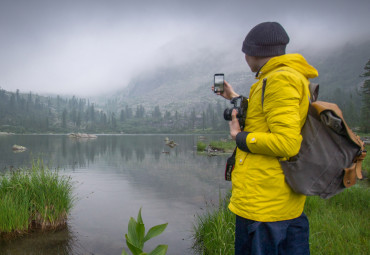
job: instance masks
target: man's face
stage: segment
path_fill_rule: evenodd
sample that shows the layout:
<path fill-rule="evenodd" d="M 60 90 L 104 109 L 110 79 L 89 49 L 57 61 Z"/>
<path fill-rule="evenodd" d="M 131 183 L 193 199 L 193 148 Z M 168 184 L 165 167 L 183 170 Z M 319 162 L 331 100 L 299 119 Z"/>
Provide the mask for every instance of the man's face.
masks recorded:
<path fill-rule="evenodd" d="M 250 56 L 246 54 L 245 55 L 245 59 L 250 68 L 252 72 L 256 72 L 260 69 L 259 68 L 257 61 L 257 58 L 252 56 Z"/>

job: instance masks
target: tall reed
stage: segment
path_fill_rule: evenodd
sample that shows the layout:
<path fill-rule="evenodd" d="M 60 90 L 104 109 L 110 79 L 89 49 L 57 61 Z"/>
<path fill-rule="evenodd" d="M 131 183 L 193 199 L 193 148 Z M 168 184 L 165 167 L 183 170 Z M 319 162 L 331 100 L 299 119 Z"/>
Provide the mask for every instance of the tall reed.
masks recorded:
<path fill-rule="evenodd" d="M 59 175 L 57 170 L 51 170 L 43 164 L 41 160 L 32 162 L 32 168 L 24 168 L 13 171 L 9 171 L 0 177 L 0 235 L 5 236 L 21 234 L 36 229 L 44 230 L 57 228 L 65 226 L 68 214 L 73 204 L 74 199 L 72 193 L 73 185 L 70 177 Z"/>

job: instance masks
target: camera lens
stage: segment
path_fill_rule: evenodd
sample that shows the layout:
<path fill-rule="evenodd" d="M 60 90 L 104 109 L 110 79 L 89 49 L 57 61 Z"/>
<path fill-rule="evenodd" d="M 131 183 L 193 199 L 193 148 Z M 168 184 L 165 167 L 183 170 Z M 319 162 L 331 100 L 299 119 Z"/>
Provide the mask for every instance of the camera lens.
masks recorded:
<path fill-rule="evenodd" d="M 224 110 L 224 119 L 227 121 L 231 121 L 232 119 L 232 110 L 234 109 L 230 109 L 228 108 Z"/>

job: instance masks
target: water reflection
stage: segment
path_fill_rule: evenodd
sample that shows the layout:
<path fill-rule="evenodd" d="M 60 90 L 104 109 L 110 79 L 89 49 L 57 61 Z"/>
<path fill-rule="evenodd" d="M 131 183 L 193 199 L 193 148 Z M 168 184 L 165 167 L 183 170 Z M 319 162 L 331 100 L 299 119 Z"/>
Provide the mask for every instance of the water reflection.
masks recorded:
<path fill-rule="evenodd" d="M 158 243 L 169 244 L 168 254 L 193 254 L 189 250 L 191 245 L 190 232 L 195 214 L 200 212 L 206 201 L 212 200 L 217 203 L 219 193 L 227 190 L 230 186 L 223 179 L 225 157 L 210 157 L 197 155 L 196 150 L 197 136 L 183 135 L 169 137 L 179 145 L 171 149 L 165 144 L 163 135 L 126 135 L 122 136 L 106 135 L 93 140 L 76 140 L 66 136 L 48 135 L 0 137 L 0 172 L 11 166 L 17 167 L 29 165 L 30 160 L 35 157 L 41 157 L 46 163 L 60 169 L 62 174 L 71 175 L 76 184 L 75 192 L 79 199 L 71 212 L 68 229 L 54 233 L 30 235 L 26 238 L 6 243 L 0 243 L 0 254 L 119 254 L 124 246 L 124 235 L 127 231 L 127 224 L 130 217 L 136 217 L 139 208 L 143 207 L 143 222 L 149 227 L 166 222 L 170 223 L 163 235 L 148 243 L 148 250 L 153 249 Z M 26 152 L 15 154 L 10 149 L 15 143 L 29 148 Z M 218 139 L 222 136 L 215 136 L 208 139 Z"/>
<path fill-rule="evenodd" d="M 48 233 L 35 233 L 29 234 L 21 238 L 15 240 L 5 241 L 0 240 L 0 247 L 1 254 L 21 255 L 28 254 L 42 255 L 57 254 L 63 255 L 76 254 L 86 254 L 81 250 L 79 253 L 76 245 L 78 242 L 76 236 L 67 228 L 59 231 Z M 33 251 L 30 250 L 30 247 L 33 247 Z"/>

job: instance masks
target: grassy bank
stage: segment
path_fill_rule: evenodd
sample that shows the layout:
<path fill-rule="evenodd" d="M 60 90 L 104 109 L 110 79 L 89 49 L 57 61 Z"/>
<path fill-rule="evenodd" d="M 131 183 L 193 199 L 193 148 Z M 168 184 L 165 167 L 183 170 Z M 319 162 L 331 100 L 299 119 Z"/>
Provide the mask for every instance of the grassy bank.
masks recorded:
<path fill-rule="evenodd" d="M 370 227 L 369 229 L 370 208 L 369 204 L 370 198 L 370 189 L 361 185 L 357 185 L 349 189 L 328 200 L 325 200 L 318 197 L 308 197 L 305 208 L 305 212 L 309 219 L 310 223 L 310 244 L 311 254 L 316 255 L 335 255 L 339 254 L 344 255 L 366 255 L 370 249 Z M 204 214 L 198 215 L 194 227 L 194 249 L 200 254 L 213 254 L 234 255 L 234 243 L 235 215 L 227 209 L 228 198 L 226 198 L 217 209 L 209 210 Z"/>
<path fill-rule="evenodd" d="M 72 190 L 72 182 L 70 177 L 60 176 L 57 171 L 53 171 L 43 165 L 41 161 L 33 163 L 32 167 L 28 169 L 19 169 L 10 171 L 0 176 L 0 237 L 7 238 L 17 236 L 36 229 L 46 230 L 59 228 L 66 225 L 67 216 L 72 206 L 73 201 Z"/>
<path fill-rule="evenodd" d="M 308 197 L 304 210 L 310 221 L 310 247 L 312 255 L 366 255 L 370 250 L 370 226 L 369 222 L 370 216 L 370 196 L 369 179 L 364 179 L 354 186 L 327 200 L 322 199 L 318 197 Z M 234 243 L 235 215 L 226 208 L 229 202 L 230 193 L 225 199 L 220 201 L 218 208 L 210 208 L 203 214 L 196 217 L 193 234 L 194 240 L 194 249 L 200 254 L 217 254 L 230 255 L 234 254 Z M 370 156 L 368 156 L 363 163 L 363 172 L 368 176 L 370 168 Z"/>

